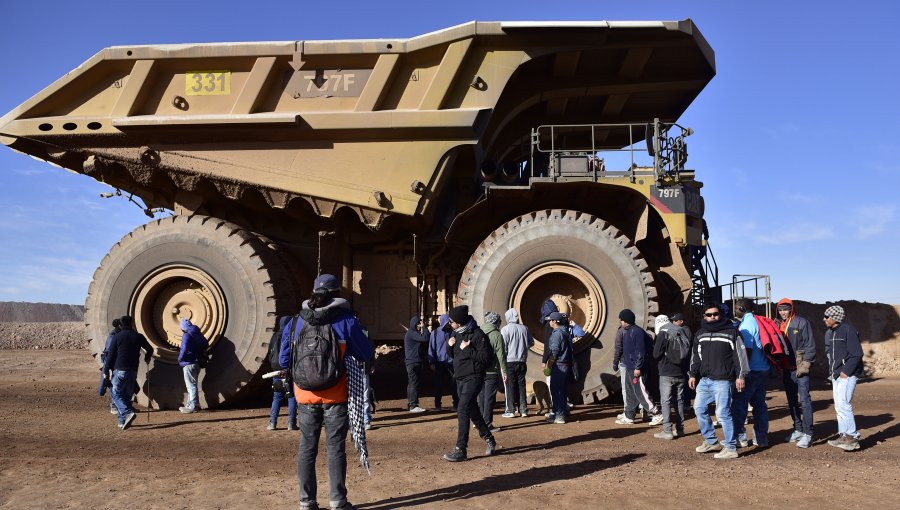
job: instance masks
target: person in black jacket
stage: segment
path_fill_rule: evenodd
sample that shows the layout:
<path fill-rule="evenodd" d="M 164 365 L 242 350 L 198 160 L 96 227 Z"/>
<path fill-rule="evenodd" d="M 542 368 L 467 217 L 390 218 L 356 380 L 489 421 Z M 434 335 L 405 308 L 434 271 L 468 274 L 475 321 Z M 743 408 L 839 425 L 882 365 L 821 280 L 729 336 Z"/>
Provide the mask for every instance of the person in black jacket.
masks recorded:
<path fill-rule="evenodd" d="M 676 341 L 678 335 L 683 335 L 682 331 L 676 325 L 672 324 L 666 315 L 659 315 L 655 320 L 655 326 L 656 338 L 654 342 L 652 354 L 657 363 L 659 375 L 659 384 L 661 397 L 660 404 L 663 420 L 663 430 L 653 435 L 657 438 L 668 440 L 684 436 L 685 398 L 686 373 L 688 368 L 689 356 L 676 363 L 669 354 L 670 344 Z M 676 413 L 673 420 L 671 414 L 672 405 L 675 404 Z"/>
<path fill-rule="evenodd" d="M 809 448 L 813 438 L 813 409 L 810 391 L 810 369 L 816 358 L 816 348 L 815 341 L 809 321 L 795 314 L 793 302 L 789 299 L 785 298 L 778 302 L 777 308 L 778 316 L 777 324 L 784 335 L 791 353 L 795 356 L 797 368 L 793 370 L 783 370 L 782 377 L 789 410 L 793 421 L 793 431 L 785 440 L 796 443 L 799 448 Z"/>
<path fill-rule="evenodd" d="M 405 362 L 408 379 L 407 393 L 408 397 L 408 410 L 413 413 L 420 413 L 426 410 L 419 405 L 418 395 L 419 389 L 425 370 L 425 359 L 422 351 L 426 348 L 429 338 L 429 333 L 419 316 L 413 316 L 409 322 L 409 328 L 405 334 L 404 341 Z"/>
<path fill-rule="evenodd" d="M 153 348 L 145 337 L 132 329 L 133 319 L 129 316 L 123 316 L 120 320 L 121 330 L 113 336 L 104 365 L 104 373 L 109 378 L 112 372 L 112 398 L 117 408 L 119 427 L 123 430 L 128 429 L 136 417 L 136 412 L 132 406 L 133 397 L 137 387 L 137 374 L 141 348 L 147 352 L 144 358 L 145 363 L 149 363 L 153 353 Z"/>
<path fill-rule="evenodd" d="M 864 374 L 862 357 L 863 353 L 858 330 L 844 320 L 845 313 L 843 307 L 835 305 L 825 310 L 824 321 L 827 328 L 825 335 L 825 348 L 829 366 L 829 376 L 832 380 L 833 396 L 838 425 L 839 438 L 827 441 L 829 445 L 848 451 L 860 449 L 859 441 L 860 434 L 856 428 L 855 419 L 851 403 L 858 378 Z"/>
<path fill-rule="evenodd" d="M 458 394 L 458 432 L 455 450 L 443 455 L 444 460 L 455 462 L 466 461 L 470 419 L 486 443 L 486 456 L 492 455 L 496 447 L 496 442 L 478 407 L 477 398 L 484 384 L 486 370 L 494 354 L 487 337 L 470 314 L 467 305 L 452 308 L 449 313 L 450 325 L 453 329 L 452 335 L 448 342 L 449 352 L 453 359 L 454 371 Z"/>

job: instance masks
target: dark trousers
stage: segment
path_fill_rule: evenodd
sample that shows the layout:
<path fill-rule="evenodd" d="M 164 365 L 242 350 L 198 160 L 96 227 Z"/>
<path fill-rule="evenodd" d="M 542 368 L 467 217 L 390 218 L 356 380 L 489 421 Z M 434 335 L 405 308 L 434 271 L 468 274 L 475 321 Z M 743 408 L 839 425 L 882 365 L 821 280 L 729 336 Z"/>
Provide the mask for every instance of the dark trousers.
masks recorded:
<path fill-rule="evenodd" d="M 458 397 L 456 384 L 453 380 L 453 368 L 452 364 L 436 363 L 434 376 L 435 390 L 435 407 L 438 408 L 442 407 L 442 399 L 449 389 L 452 399 L 453 406 L 457 408 L 458 402 Z"/>
<path fill-rule="evenodd" d="M 473 423 L 478 431 L 480 436 L 485 439 L 492 437 L 490 430 L 483 418 L 477 402 L 477 395 L 481 392 L 484 385 L 484 379 L 478 377 L 474 377 L 469 379 L 461 381 L 457 381 L 457 390 L 459 398 L 458 405 L 458 434 L 456 447 L 465 451 L 467 448 L 469 432 L 469 420 Z"/>
<path fill-rule="evenodd" d="M 795 371 L 789 371 L 785 370 L 782 377 L 790 413 L 793 420 L 793 427 L 795 431 L 800 431 L 805 434 L 813 435 L 813 410 L 810 392 L 810 379 L 809 374 L 798 378 Z"/>
<path fill-rule="evenodd" d="M 299 407 L 301 437 L 298 454 L 297 469 L 301 507 L 308 506 L 316 501 L 316 460 L 321 430 L 324 423 L 328 461 L 329 501 L 331 507 L 338 507 L 346 503 L 347 490 L 345 483 L 347 466 L 345 445 L 349 424 L 347 402 L 337 404 L 304 404 Z"/>
<path fill-rule="evenodd" d="M 550 385 L 553 412 L 556 418 L 564 417 L 568 416 L 567 388 L 568 384 L 569 372 L 571 369 L 570 365 L 564 364 L 554 363 L 551 368 Z"/>
<path fill-rule="evenodd" d="M 738 439 L 746 440 L 745 422 L 749 411 L 748 406 L 753 405 L 753 418 L 754 439 L 757 443 L 768 444 L 768 410 L 766 400 L 766 387 L 768 375 L 768 371 L 750 371 L 745 378 L 745 386 L 743 391 L 739 392 L 733 389 L 732 410 L 732 415 L 734 422 L 735 435 Z"/>
<path fill-rule="evenodd" d="M 423 377 L 424 371 L 424 363 L 419 362 L 417 363 L 407 364 L 406 367 L 408 378 L 408 385 L 407 389 L 408 399 L 408 408 L 412 409 L 419 406 L 418 393 L 419 385 Z"/>
<path fill-rule="evenodd" d="M 635 377 L 633 369 L 627 369 L 626 376 L 626 387 L 630 397 L 629 400 L 630 408 L 625 410 L 626 417 L 633 420 L 639 407 L 641 407 L 649 414 L 654 415 L 658 413 L 658 408 L 654 405 L 645 381 L 647 376 L 642 370 L 640 377 Z"/>
<path fill-rule="evenodd" d="M 478 406 L 480 407 L 483 420 L 489 427 L 492 425 L 493 409 L 496 403 L 496 395 L 501 383 L 502 379 L 500 374 L 495 374 L 489 373 L 485 376 L 483 388 L 478 397 Z"/>
<path fill-rule="evenodd" d="M 513 413 L 517 408 L 520 412 L 525 412 L 527 407 L 526 386 L 525 388 L 527 364 L 524 362 L 507 362 L 508 377 L 505 389 L 506 393 L 506 401 L 505 410 L 509 413 Z"/>

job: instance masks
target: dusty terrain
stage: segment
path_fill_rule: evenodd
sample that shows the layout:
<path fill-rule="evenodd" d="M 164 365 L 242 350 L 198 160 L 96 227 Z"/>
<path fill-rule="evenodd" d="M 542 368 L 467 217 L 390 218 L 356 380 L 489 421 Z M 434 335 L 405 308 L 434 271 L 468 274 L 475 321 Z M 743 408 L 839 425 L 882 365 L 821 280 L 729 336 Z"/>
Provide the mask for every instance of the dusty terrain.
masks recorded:
<path fill-rule="evenodd" d="M 860 383 L 854 403 L 864 449 L 848 454 L 823 443 L 836 427 L 829 389 L 821 384 L 814 393 L 818 439 L 809 451 L 776 441 L 790 429 L 781 391 L 769 391 L 773 447 L 763 450 L 745 448 L 737 461 L 719 461 L 692 451 L 700 441 L 695 420 L 688 421 L 688 437 L 667 443 L 653 438 L 649 425 L 617 426 L 612 422 L 621 407 L 611 404 L 576 407 L 573 424 L 549 425 L 537 417 L 495 420 L 504 429 L 496 434 L 501 448 L 496 458 L 482 457 L 482 442 L 473 434 L 470 444 L 471 461 L 454 465 L 438 458 L 454 444 L 456 420 L 451 413 L 411 415 L 400 410 L 406 401 L 381 402 L 369 440 L 373 474 L 369 478 L 354 459 L 348 465 L 350 500 L 365 509 L 412 508 L 593 508 L 597 507 L 706 508 L 766 507 L 807 508 L 835 505 L 869 508 L 900 508 L 900 428 L 896 415 L 900 401 L 900 379 L 886 378 Z M 295 468 L 298 433 L 266 430 L 268 409 L 252 408 L 199 413 L 187 416 L 171 411 L 141 413 L 132 429 L 120 432 L 108 410 L 108 398 L 96 396 L 97 368 L 85 350 L 0 350 L 0 508 L 283 508 L 297 505 Z M 319 502 L 325 504 L 327 490 L 320 479 Z M 319 476 L 327 472 L 320 461 Z"/>

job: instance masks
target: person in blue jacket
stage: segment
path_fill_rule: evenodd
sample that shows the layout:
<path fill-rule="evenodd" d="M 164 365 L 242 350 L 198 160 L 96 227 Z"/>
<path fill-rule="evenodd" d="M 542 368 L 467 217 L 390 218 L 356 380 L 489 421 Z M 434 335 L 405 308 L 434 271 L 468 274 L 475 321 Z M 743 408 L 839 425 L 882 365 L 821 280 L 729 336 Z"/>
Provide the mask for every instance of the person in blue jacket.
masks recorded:
<path fill-rule="evenodd" d="M 431 369 L 434 373 L 435 393 L 435 410 L 442 411 L 442 399 L 449 388 L 452 400 L 452 410 L 456 412 L 458 403 L 458 395 L 453 378 L 453 360 L 448 351 L 448 342 L 451 336 L 451 331 L 448 314 L 442 314 L 439 319 L 439 326 L 430 334 L 427 357 Z"/>
<path fill-rule="evenodd" d="M 198 327 L 188 319 L 181 319 L 180 323 L 183 334 L 178 358 L 178 362 L 183 371 L 184 379 L 188 394 L 188 401 L 186 405 L 178 408 L 180 412 L 186 414 L 194 413 L 199 411 L 198 379 L 200 368 L 198 361 L 199 355 L 209 347 L 208 342 Z"/>

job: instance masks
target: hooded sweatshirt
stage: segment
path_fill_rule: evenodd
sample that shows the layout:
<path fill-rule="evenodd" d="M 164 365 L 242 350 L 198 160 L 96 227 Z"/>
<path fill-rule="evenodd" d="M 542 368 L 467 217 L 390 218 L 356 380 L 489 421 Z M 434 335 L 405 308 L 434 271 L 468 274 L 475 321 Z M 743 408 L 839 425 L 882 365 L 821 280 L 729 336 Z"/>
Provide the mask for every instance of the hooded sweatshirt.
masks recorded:
<path fill-rule="evenodd" d="M 641 328 L 632 324 L 623 329 L 623 340 L 622 344 L 623 350 L 623 354 L 622 361 L 628 370 L 641 370 L 645 369 L 645 364 L 650 353 L 647 348 L 648 344 L 648 334 Z"/>
<path fill-rule="evenodd" d="M 723 316 L 713 322 L 705 322 L 697 333 L 693 343 L 689 373 L 690 377 L 698 379 L 703 377 L 715 380 L 728 380 L 732 381 L 738 378 L 745 378 L 749 371 L 749 366 L 743 339 L 730 320 Z"/>
<path fill-rule="evenodd" d="M 669 321 L 668 316 L 661 315 L 656 318 L 655 326 L 656 338 L 653 344 L 652 356 L 657 362 L 658 372 L 660 376 L 684 378 L 688 368 L 689 358 L 680 364 L 673 363 L 668 357 L 667 354 L 670 342 L 674 341 L 674 337 L 679 333 L 679 327 Z"/>
<path fill-rule="evenodd" d="M 494 323 L 486 322 L 481 327 L 482 331 L 487 335 L 490 345 L 494 354 L 492 361 L 487 368 L 486 374 L 501 374 L 505 377 L 507 373 L 507 368 L 506 363 L 507 359 L 506 348 L 501 333 Z"/>
<path fill-rule="evenodd" d="M 429 364 L 434 365 L 439 364 L 452 365 L 453 361 L 448 351 L 448 347 L 447 342 L 451 336 L 451 332 L 449 328 L 449 315 L 444 314 L 439 317 L 439 327 L 431 332 L 430 336 L 427 356 Z"/>
<path fill-rule="evenodd" d="M 188 366 L 196 363 L 200 352 L 205 351 L 208 347 L 208 341 L 203 335 L 198 327 L 186 319 L 183 319 L 181 323 L 183 334 L 180 350 L 178 358 L 179 366 Z"/>
<path fill-rule="evenodd" d="M 494 354 L 487 337 L 472 316 L 468 316 L 466 325 L 453 331 L 454 344 L 448 348 L 450 354 L 453 358 L 454 372 L 454 379 L 458 381 L 464 381 L 475 378 L 484 379 L 487 366 L 489 365 Z M 463 349 L 460 344 L 467 339 L 470 343 Z"/>
<path fill-rule="evenodd" d="M 808 320 L 795 314 L 795 309 L 792 300 L 785 298 L 776 303 L 779 306 L 786 305 L 790 306 L 790 315 L 787 320 L 782 320 L 779 313 L 776 322 L 791 346 L 791 350 L 795 353 L 803 351 L 803 360 L 813 363 L 816 358 L 816 345 L 811 326 Z"/>
<path fill-rule="evenodd" d="M 529 349 L 534 346 L 534 339 L 527 327 L 519 323 L 519 318 L 516 310 L 511 308 L 505 312 L 505 316 L 507 323 L 500 331 L 506 350 L 506 362 L 526 362 Z"/>
<path fill-rule="evenodd" d="M 429 340 L 428 329 L 424 327 L 420 333 L 415 327 L 421 322 L 418 316 L 413 316 L 409 322 L 409 328 L 406 333 L 404 339 L 405 364 L 408 365 L 424 362 L 424 358 L 422 352 L 424 346 Z"/>

